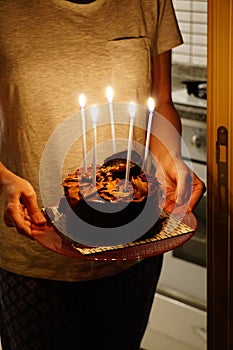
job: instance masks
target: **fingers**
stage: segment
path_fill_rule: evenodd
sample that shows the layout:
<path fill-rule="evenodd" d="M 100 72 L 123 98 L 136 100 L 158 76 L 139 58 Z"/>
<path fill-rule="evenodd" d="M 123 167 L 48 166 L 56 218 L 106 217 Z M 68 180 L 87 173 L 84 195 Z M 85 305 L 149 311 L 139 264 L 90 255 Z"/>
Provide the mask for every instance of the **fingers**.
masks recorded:
<path fill-rule="evenodd" d="M 206 190 L 206 188 L 203 182 L 198 178 L 197 179 L 193 185 L 193 189 L 191 197 L 190 196 L 188 211 L 192 212 L 194 209 L 198 204 L 200 200 L 204 194 Z"/>
<path fill-rule="evenodd" d="M 46 222 L 46 220 L 44 216 L 38 206 L 37 201 L 36 195 L 34 191 L 30 191 L 32 192 L 25 194 L 27 195 L 23 194 L 22 193 L 21 200 L 26 208 L 27 208 L 27 212 L 32 222 L 37 225 L 44 225 Z"/>
<path fill-rule="evenodd" d="M 12 201 L 7 204 L 5 208 L 4 215 L 4 220 L 5 224 L 9 227 L 15 227 L 17 231 L 21 234 L 26 236 L 32 239 L 31 230 L 30 225 L 31 227 L 31 223 L 27 216 L 25 212 L 25 208 L 19 203 L 16 203 L 18 202 L 12 200 Z"/>
<path fill-rule="evenodd" d="M 26 180 L 22 178 L 7 170 L 6 169 L 5 175 L 5 179 L 2 183 L 2 196 L 5 203 L 4 212 L 4 221 L 7 226 L 14 226 L 18 232 L 32 238 L 32 224 L 38 226 L 46 226 L 46 220 L 44 216 L 41 212 L 38 206 L 36 194 L 32 185 Z"/>
<path fill-rule="evenodd" d="M 25 209 L 21 204 L 21 208 L 17 211 L 15 207 L 9 205 L 5 211 L 4 217 L 4 221 L 7 227 L 15 227 L 17 231 L 18 232 L 23 235 L 33 240 L 35 235 L 43 234 L 45 229 L 45 225 L 41 224 L 36 224 L 32 222 L 31 218 L 28 214 L 26 207 Z"/>
<path fill-rule="evenodd" d="M 163 180 L 161 184 L 165 197 L 164 207 L 168 212 L 172 212 L 176 214 L 191 212 L 199 202 L 203 195 L 206 189 L 204 184 L 189 167 L 186 166 L 184 162 L 176 161 L 176 170 L 169 169 L 169 172 L 166 172 Z"/>
<path fill-rule="evenodd" d="M 45 233 L 45 227 L 47 226 L 43 225 L 38 225 L 31 223 L 31 228 L 30 226 L 31 232 L 31 234 L 33 238 L 36 236 L 40 235 Z"/>
<path fill-rule="evenodd" d="M 32 193 L 28 196 L 22 195 L 20 199 L 15 195 L 8 196 L 7 205 L 6 203 L 4 214 L 4 220 L 5 224 L 9 227 L 13 227 L 14 226 L 19 233 L 33 239 L 33 234 L 43 229 L 46 223 L 46 220 L 44 216 L 41 212 L 38 206 L 35 194 Z"/>

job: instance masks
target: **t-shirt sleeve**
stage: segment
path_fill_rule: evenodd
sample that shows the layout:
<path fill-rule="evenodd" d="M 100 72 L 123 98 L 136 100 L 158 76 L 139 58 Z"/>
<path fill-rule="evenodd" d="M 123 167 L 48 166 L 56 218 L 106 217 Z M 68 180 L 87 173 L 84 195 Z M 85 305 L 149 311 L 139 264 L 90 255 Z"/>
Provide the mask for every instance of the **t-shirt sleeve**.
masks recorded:
<path fill-rule="evenodd" d="M 178 24 L 173 5 L 172 0 L 159 0 L 158 17 L 158 22 L 154 40 L 153 53 L 155 55 L 169 50 L 183 43 L 182 36 Z"/>

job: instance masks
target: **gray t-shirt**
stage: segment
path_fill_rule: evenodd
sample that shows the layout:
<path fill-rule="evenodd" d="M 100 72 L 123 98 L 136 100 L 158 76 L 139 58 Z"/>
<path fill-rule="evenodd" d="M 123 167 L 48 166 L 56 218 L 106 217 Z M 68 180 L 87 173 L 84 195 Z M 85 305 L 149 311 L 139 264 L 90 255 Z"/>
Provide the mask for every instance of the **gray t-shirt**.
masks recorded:
<path fill-rule="evenodd" d="M 133 101 L 141 105 L 145 105 L 150 92 L 151 82 L 151 56 L 167 51 L 182 43 L 171 0 L 97 0 L 89 4 L 78 4 L 62 0 L 45 1 L 41 0 L 28 1 L 24 0 L 0 0 L 0 111 L 1 145 L 0 158 L 4 165 L 17 174 L 31 182 L 37 192 L 39 205 L 43 206 L 39 183 L 40 162 L 49 140 L 62 123 L 80 111 L 78 96 L 84 92 L 87 98 L 87 109 L 93 105 L 106 103 L 105 88 L 110 85 L 114 90 L 114 101 L 123 103 Z M 24 275 L 69 281 L 90 279 L 112 274 L 128 267 L 133 262 L 100 262 L 90 263 L 82 260 L 65 257 L 45 249 L 37 243 L 18 234 L 14 228 L 7 228 L 1 219 L 0 226 L 0 266 L 7 270 Z M 62 175 L 76 169 L 82 160 L 82 137 L 71 146 L 63 164 Z M 98 143 L 112 138 L 109 126 L 98 127 Z M 116 138 L 128 138 L 128 128 L 121 125 L 116 130 Z M 144 130 L 138 130 L 133 137 L 141 144 L 144 140 Z M 87 134 L 87 148 L 89 152 L 92 147 L 92 132 Z M 62 148 L 62 141 L 54 145 L 54 157 L 56 158 L 56 148 Z M 81 120 L 77 127 L 77 134 L 81 133 Z M 3 217 L 3 203 L 0 202 L 1 217 Z"/>

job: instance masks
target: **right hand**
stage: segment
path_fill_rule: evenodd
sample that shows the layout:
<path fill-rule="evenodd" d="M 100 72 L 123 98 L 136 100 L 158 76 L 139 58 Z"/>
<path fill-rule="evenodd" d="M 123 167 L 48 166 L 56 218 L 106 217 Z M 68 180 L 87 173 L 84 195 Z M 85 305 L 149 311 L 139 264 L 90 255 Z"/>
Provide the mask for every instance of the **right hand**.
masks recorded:
<path fill-rule="evenodd" d="M 7 169 L 3 166 L 1 166 L 0 179 L 1 189 L 1 193 L 3 197 L 4 203 L 4 221 L 7 226 L 15 226 L 16 230 L 21 234 L 33 239 L 33 233 L 42 231 L 46 223 L 46 219 L 40 210 L 38 206 L 36 193 L 35 193 L 34 189 L 30 183 L 24 179 L 16 175 Z"/>

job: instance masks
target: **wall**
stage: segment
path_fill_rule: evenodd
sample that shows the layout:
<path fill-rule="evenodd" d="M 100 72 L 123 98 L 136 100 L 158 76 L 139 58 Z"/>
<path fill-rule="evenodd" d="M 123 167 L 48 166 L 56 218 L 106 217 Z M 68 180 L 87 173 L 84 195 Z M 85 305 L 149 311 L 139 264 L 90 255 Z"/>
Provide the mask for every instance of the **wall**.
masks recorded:
<path fill-rule="evenodd" d="M 173 2 L 177 17 L 181 31 L 183 36 L 184 44 L 177 48 L 173 49 L 173 63 L 185 64 L 193 66 L 194 65 L 206 67 L 207 63 L 207 0 L 173 0 Z"/>

